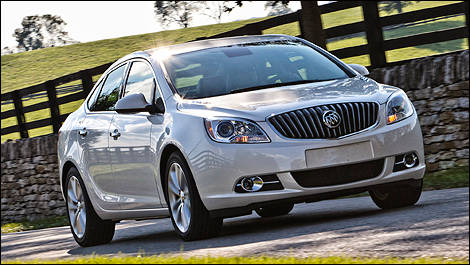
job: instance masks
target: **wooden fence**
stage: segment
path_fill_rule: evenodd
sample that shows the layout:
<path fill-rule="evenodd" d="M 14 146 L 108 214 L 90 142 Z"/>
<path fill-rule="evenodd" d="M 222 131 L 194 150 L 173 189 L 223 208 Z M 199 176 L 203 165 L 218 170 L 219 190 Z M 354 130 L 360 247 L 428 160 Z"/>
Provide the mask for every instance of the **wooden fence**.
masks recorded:
<path fill-rule="evenodd" d="M 83 99 L 87 96 L 93 86 L 93 81 L 92 77 L 103 73 L 112 63 L 108 63 L 103 65 L 89 69 L 84 70 L 44 82 L 40 84 L 6 93 L 2 93 L 1 97 L 1 101 L 13 100 L 14 109 L 1 112 L 1 120 L 16 116 L 17 121 L 17 125 L 10 126 L 1 129 L 1 135 L 9 134 L 16 132 L 20 133 L 21 138 L 29 138 L 28 130 L 52 125 L 54 133 L 57 133 L 63 121 L 65 120 L 69 113 L 65 114 L 60 114 L 59 109 L 59 105 Z M 56 92 L 56 87 L 77 80 L 81 80 L 82 88 L 80 91 L 58 98 Z M 47 93 L 48 100 L 43 102 L 38 103 L 24 107 L 21 99 L 25 96 L 44 91 L 48 92 Z M 25 122 L 25 113 L 40 110 L 50 108 L 51 117 L 29 122 Z"/>
<path fill-rule="evenodd" d="M 385 51 L 464 38 L 468 39 L 469 19 L 469 5 L 468 1 L 393 15 L 383 17 L 379 16 L 378 2 L 366 1 L 337 1 L 319 7 L 322 14 L 358 7 L 362 8 L 364 20 L 357 22 L 324 29 L 324 38 L 329 39 L 365 32 L 367 44 L 333 50 L 328 51 L 340 58 L 345 58 L 369 54 L 371 64 L 370 69 L 390 65 L 386 60 Z M 92 76 L 102 74 L 112 63 L 108 63 L 103 65 L 47 81 L 41 84 L 3 94 L 1 96 L 1 101 L 12 100 L 15 108 L 1 113 L 1 120 L 16 116 L 17 124 L 1 129 L 1 135 L 19 132 L 22 138 L 28 138 L 28 130 L 52 125 L 54 134 L 58 132 L 61 124 L 69 114 L 60 114 L 58 105 L 79 100 L 85 98 L 93 86 Z M 383 36 L 383 27 L 458 14 L 465 14 L 466 20 L 466 26 L 431 32 L 422 33 L 403 37 L 385 40 Z M 302 10 L 299 11 L 248 24 L 239 28 L 212 36 L 199 38 L 195 40 L 245 35 L 260 35 L 263 30 L 294 22 L 299 22 L 301 33 L 298 37 L 304 35 L 302 25 Z M 81 91 L 57 98 L 56 87 L 80 79 L 83 87 Z M 26 95 L 47 91 L 48 101 L 24 107 L 21 98 Z M 50 108 L 51 117 L 29 122 L 25 121 L 24 113 L 45 109 Z"/>

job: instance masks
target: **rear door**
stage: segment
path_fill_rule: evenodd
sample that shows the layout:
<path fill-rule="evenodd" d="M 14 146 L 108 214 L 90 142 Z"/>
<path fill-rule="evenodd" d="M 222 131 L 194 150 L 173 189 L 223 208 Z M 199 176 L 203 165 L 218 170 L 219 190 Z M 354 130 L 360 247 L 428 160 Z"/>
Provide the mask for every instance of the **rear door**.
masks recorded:
<path fill-rule="evenodd" d="M 89 175 L 95 192 L 100 198 L 99 203 L 102 208 L 107 209 L 120 209 L 118 202 L 117 190 L 111 166 L 111 162 L 109 154 L 109 136 L 108 132 L 113 117 L 115 113 L 114 106 L 118 99 L 121 88 L 122 81 L 127 64 L 123 64 L 109 73 L 103 80 L 88 102 L 88 112 L 86 117 L 80 124 L 79 136 L 79 141 L 83 149 L 82 161 L 86 171 Z"/>
<path fill-rule="evenodd" d="M 151 114 L 147 112 L 140 112 L 138 113 L 126 113 L 124 114 L 116 113 L 111 123 L 109 130 L 110 136 L 109 141 L 110 155 L 114 177 L 120 198 L 121 209 L 152 209 L 161 207 L 161 204 L 156 180 L 158 173 L 153 162 L 154 155 L 150 143 L 152 124 L 156 123 L 160 128 L 164 117 L 160 114 Z M 152 103 L 156 94 L 156 98 L 160 97 L 160 93 L 156 86 L 155 76 L 153 70 L 148 62 L 143 59 L 138 59 L 130 62 L 128 77 L 124 82 L 123 97 L 130 94 L 141 93 L 144 95 L 148 103 Z"/>

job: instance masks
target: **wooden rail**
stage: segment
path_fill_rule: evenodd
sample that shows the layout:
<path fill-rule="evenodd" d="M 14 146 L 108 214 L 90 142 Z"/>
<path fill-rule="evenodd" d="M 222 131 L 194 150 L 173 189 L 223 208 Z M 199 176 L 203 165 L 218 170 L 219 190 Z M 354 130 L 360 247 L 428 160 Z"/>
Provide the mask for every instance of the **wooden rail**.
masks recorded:
<path fill-rule="evenodd" d="M 18 132 L 20 133 L 21 138 L 28 138 L 28 130 L 53 125 L 53 133 L 57 133 L 61 123 L 65 120 L 68 114 L 60 114 L 59 105 L 83 99 L 88 95 L 93 85 L 92 77 L 103 73 L 113 63 L 109 63 L 92 68 L 84 70 L 44 82 L 40 84 L 6 93 L 2 93 L 1 101 L 12 100 L 15 108 L 1 113 L 1 120 L 16 116 L 18 124 L 0 129 L 2 135 Z M 57 98 L 56 91 L 56 87 L 77 80 L 82 80 L 82 90 L 62 97 Z M 21 99 L 23 96 L 46 91 L 48 100 L 43 102 L 38 103 L 24 107 Z M 40 110 L 50 108 L 51 117 L 29 122 L 26 122 L 25 113 Z"/>
<path fill-rule="evenodd" d="M 458 39 L 468 38 L 469 20 L 468 10 L 469 3 L 468 1 L 393 15 L 380 17 L 377 2 L 361 1 L 337 1 L 319 7 L 322 14 L 358 7 L 362 8 L 364 19 L 363 21 L 323 29 L 325 38 L 329 39 L 364 32 L 367 40 L 367 44 L 343 48 L 329 51 L 339 58 L 345 58 L 369 54 L 372 68 L 382 67 L 391 64 L 386 61 L 385 51 L 414 46 Z M 93 86 L 92 77 L 103 73 L 112 63 L 106 64 L 67 75 L 36 85 L 6 93 L 1 95 L 1 101 L 12 100 L 15 108 L 1 113 L 1 120 L 15 116 L 18 124 L 1 129 L 1 135 L 19 132 L 22 138 L 29 137 L 28 130 L 52 125 L 54 133 L 57 133 L 61 123 L 65 120 L 68 114 L 60 114 L 59 105 L 83 99 L 87 96 Z M 466 26 L 424 33 L 403 37 L 385 40 L 383 36 L 383 27 L 458 14 L 465 14 L 466 20 Z M 301 22 L 302 10 L 271 18 L 258 22 L 247 24 L 239 28 L 208 37 L 202 37 L 195 40 L 246 35 L 257 35 L 262 34 L 263 30 L 294 22 Z M 83 90 L 58 98 L 56 94 L 56 87 L 77 80 L 81 80 Z M 28 106 L 23 106 L 21 97 L 44 91 L 47 92 L 48 101 L 38 103 Z M 25 113 L 40 110 L 50 108 L 51 117 L 33 121 L 26 122 Z M 301 28 L 302 34 L 297 37 L 301 37 L 304 33 Z"/>

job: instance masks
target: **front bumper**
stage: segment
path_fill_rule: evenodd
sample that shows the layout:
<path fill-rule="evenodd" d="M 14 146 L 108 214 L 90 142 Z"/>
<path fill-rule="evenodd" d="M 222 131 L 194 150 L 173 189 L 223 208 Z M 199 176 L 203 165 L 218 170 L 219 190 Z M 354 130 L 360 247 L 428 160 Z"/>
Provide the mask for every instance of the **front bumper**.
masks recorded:
<path fill-rule="evenodd" d="M 379 122 L 375 127 L 363 132 L 340 139 L 316 139 L 312 140 L 286 139 L 281 137 L 265 122 L 258 122 L 271 139 L 271 143 L 261 144 L 231 144 L 215 143 L 207 137 L 202 141 L 188 154 L 189 162 L 200 196 L 206 208 L 210 211 L 234 208 L 241 208 L 265 202 L 299 198 L 303 197 L 337 192 L 343 190 L 351 190 L 398 181 L 423 178 L 425 170 L 423 144 L 421 131 L 416 113 L 410 117 L 391 125 L 386 125 L 384 119 L 380 118 Z M 290 172 L 301 170 L 334 166 L 379 159 L 384 158 L 384 166 L 382 172 L 374 178 L 338 185 L 309 188 L 301 187 L 292 176 Z M 242 176 L 276 174 L 284 187 L 283 191 L 279 190 L 245 193 L 238 193 L 234 192 L 235 184 Z M 419 163 L 416 167 L 393 173 L 395 155 L 401 154 L 414 151 L 418 156 Z M 345 150 L 345 146 L 370 146 L 370 152 L 355 152 L 354 148 Z M 312 152 L 307 155 L 307 150 L 322 150 L 318 153 Z M 383 104 L 379 113 L 383 112 Z M 323 158 L 320 154 L 327 154 Z"/>

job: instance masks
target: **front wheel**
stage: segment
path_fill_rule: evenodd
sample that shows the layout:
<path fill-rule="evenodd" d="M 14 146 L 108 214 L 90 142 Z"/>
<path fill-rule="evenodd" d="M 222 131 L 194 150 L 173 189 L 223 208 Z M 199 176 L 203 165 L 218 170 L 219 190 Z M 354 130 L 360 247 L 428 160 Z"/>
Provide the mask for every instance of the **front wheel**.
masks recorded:
<path fill-rule="evenodd" d="M 403 207 L 413 205 L 418 201 L 422 192 L 423 179 L 419 179 L 407 184 L 401 184 L 379 188 L 373 189 L 369 191 L 369 193 L 372 199 L 377 206 L 383 209 L 389 209 Z"/>
<path fill-rule="evenodd" d="M 115 224 L 113 221 L 103 220 L 98 216 L 94 210 L 80 175 L 76 168 L 71 168 L 68 172 L 66 178 L 66 205 L 71 231 L 77 243 L 81 246 L 90 246 L 107 243 L 111 241 L 114 235 L 115 229 Z"/>
<path fill-rule="evenodd" d="M 165 183 L 165 193 L 170 212 L 172 223 L 178 236 L 187 241 L 196 240 L 205 238 L 217 235 L 220 231 L 222 226 L 223 218 L 211 218 L 208 211 L 203 204 L 201 200 L 191 173 L 187 164 L 183 158 L 179 153 L 176 152 L 170 155 L 166 166 Z"/>
<path fill-rule="evenodd" d="M 285 203 L 283 204 L 279 204 L 271 206 L 259 208 L 255 210 L 257 214 L 261 217 L 272 217 L 284 215 L 288 214 L 292 209 L 293 209 L 294 205 L 293 203 Z"/>

